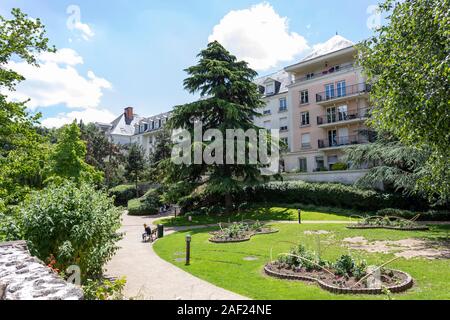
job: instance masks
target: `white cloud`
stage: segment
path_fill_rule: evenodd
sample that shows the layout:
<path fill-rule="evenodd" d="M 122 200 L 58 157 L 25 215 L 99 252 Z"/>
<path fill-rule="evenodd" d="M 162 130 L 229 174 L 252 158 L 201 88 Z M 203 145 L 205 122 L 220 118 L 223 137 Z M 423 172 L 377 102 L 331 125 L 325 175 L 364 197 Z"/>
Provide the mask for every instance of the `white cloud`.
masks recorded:
<path fill-rule="evenodd" d="M 209 38 L 210 42 L 217 40 L 240 59 L 247 61 L 251 67 L 257 70 L 262 71 L 275 67 L 281 62 L 293 60 L 295 56 L 303 52 L 309 48 L 306 39 L 302 36 L 294 32 L 289 31 L 288 19 L 279 15 L 269 3 L 262 3 L 247 9 L 234 11 L 230 11 L 214 28 L 212 33 Z"/>
<path fill-rule="evenodd" d="M 75 66 L 83 63 L 83 59 L 75 50 L 65 48 L 60 50 L 56 53 L 46 53 L 39 55 L 38 60 L 40 63 L 40 67 L 36 67 L 23 62 L 9 62 L 6 66 L 24 76 L 26 80 L 17 86 L 17 91 L 13 92 L 8 92 L 8 96 L 13 100 L 20 101 L 31 99 L 27 105 L 32 111 L 38 107 L 46 107 L 58 105 L 64 105 L 70 108 L 95 108 L 99 106 L 104 89 L 112 89 L 111 83 L 105 79 L 98 77 L 91 71 L 87 72 L 87 77 L 80 75 Z"/>
<path fill-rule="evenodd" d="M 103 122 L 107 123 L 112 121 L 117 117 L 109 111 L 105 109 L 86 109 L 79 111 L 75 111 L 68 113 L 62 113 L 54 117 L 49 118 L 45 119 L 41 122 L 44 127 L 51 128 L 58 128 L 64 125 L 72 123 L 75 120 L 80 121 L 81 119 L 84 123 Z"/>

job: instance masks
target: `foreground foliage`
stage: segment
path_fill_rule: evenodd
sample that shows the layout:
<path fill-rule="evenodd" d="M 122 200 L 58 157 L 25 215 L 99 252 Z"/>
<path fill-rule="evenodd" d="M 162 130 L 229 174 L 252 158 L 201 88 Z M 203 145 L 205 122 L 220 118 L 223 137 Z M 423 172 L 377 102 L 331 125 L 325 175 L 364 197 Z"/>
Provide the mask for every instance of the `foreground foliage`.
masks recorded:
<path fill-rule="evenodd" d="M 23 237 L 28 241 L 31 252 L 45 262 L 50 256 L 54 256 L 56 261 L 56 267 L 61 270 L 65 270 L 69 265 L 78 265 L 81 269 L 83 278 L 101 275 L 103 266 L 110 260 L 118 248 L 116 242 L 122 237 L 117 232 L 120 227 L 121 213 L 114 205 L 109 197 L 101 191 L 96 190 L 91 186 L 87 184 L 78 185 L 67 181 L 60 185 L 52 185 L 39 192 L 33 192 L 20 208 L 19 224 L 23 233 Z"/>
<path fill-rule="evenodd" d="M 378 29 L 376 35 L 363 43 L 360 47 L 360 62 L 372 86 L 371 97 L 372 105 L 376 106 L 372 115 L 371 124 L 377 130 L 393 133 L 406 146 L 430 152 L 425 162 L 424 171 L 418 182 L 419 188 L 428 194 L 431 199 L 446 203 L 450 197 L 450 40 L 450 0 L 423 0 L 405 1 L 385 0 L 380 6 L 381 13 L 388 13 L 388 23 Z"/>

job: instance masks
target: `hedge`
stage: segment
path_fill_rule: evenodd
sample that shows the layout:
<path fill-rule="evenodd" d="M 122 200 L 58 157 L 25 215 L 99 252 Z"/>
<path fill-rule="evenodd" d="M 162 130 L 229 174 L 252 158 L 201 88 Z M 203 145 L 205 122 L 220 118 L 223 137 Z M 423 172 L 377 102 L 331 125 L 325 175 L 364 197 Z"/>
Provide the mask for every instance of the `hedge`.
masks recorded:
<path fill-rule="evenodd" d="M 414 202 L 410 199 L 406 199 L 398 195 L 368 190 L 361 189 L 354 186 L 332 183 L 310 183 L 298 181 L 292 181 L 290 182 L 273 182 L 253 187 L 247 187 L 243 196 L 240 196 L 240 200 L 250 202 L 297 203 L 310 204 L 320 206 L 325 206 L 374 212 L 381 209 L 388 208 L 394 208 L 409 209 L 413 206 L 422 205 Z"/>
<path fill-rule="evenodd" d="M 113 188 L 109 190 L 109 195 L 115 198 L 115 204 L 116 206 L 123 205 L 127 205 L 128 201 L 136 197 L 136 187 L 133 185 L 120 185 L 118 186 Z"/>
<path fill-rule="evenodd" d="M 136 216 L 143 215 L 153 215 L 158 214 L 160 206 L 161 208 L 160 194 L 159 190 L 151 189 L 142 197 L 137 199 L 133 199 L 128 201 L 128 214 Z"/>

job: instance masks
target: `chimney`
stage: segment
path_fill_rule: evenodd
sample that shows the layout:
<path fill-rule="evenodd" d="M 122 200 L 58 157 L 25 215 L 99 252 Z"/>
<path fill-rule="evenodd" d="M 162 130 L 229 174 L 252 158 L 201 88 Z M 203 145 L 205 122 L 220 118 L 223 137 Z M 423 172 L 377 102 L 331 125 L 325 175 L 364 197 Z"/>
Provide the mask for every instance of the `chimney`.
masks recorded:
<path fill-rule="evenodd" d="M 131 123 L 134 119 L 134 112 L 133 107 L 128 107 L 124 109 L 125 120 L 127 125 L 131 124 Z"/>

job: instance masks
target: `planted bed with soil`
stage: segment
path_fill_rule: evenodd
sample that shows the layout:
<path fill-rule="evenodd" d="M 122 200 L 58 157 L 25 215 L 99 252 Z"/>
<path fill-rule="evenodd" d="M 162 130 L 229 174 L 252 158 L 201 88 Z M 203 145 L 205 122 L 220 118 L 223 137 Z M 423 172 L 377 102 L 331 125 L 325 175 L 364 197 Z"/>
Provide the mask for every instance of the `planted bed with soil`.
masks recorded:
<path fill-rule="evenodd" d="M 271 234 L 276 233 L 279 231 L 268 226 L 264 225 L 258 221 L 250 223 L 246 222 L 236 223 L 230 224 L 226 227 L 222 227 L 220 224 L 220 229 L 221 230 L 209 233 L 213 236 L 208 241 L 215 243 L 233 243 L 249 241 L 253 236 L 258 235 Z"/>

